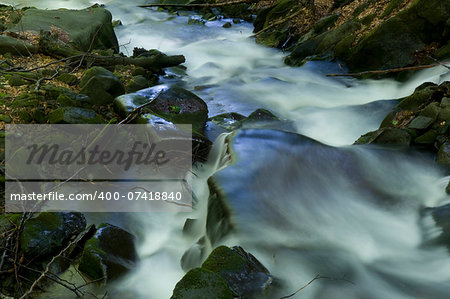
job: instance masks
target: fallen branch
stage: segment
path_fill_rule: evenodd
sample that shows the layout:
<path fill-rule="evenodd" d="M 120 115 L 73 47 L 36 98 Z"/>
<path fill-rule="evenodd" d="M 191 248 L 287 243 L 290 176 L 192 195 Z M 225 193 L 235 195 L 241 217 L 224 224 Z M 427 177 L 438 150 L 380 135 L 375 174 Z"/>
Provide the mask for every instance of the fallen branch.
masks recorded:
<path fill-rule="evenodd" d="M 136 58 L 117 56 L 104 56 L 78 51 L 69 46 L 64 45 L 52 39 L 48 34 L 42 33 L 40 38 L 39 45 L 40 52 L 53 57 L 69 60 L 68 57 L 73 62 L 79 63 L 81 60 L 83 64 L 90 63 L 96 65 L 102 66 L 133 65 L 145 68 L 154 68 L 159 69 L 178 65 L 185 62 L 185 57 L 181 55 L 168 56 L 163 54 L 159 54 L 151 57 L 140 58 Z"/>
<path fill-rule="evenodd" d="M 176 7 L 191 8 L 195 8 L 199 7 L 204 8 L 211 8 L 228 6 L 240 4 L 244 4 L 248 3 L 248 4 L 257 2 L 257 0 L 238 0 L 234 1 L 231 1 L 215 3 L 206 3 L 199 4 L 195 3 L 189 4 L 175 4 L 169 3 L 165 4 L 161 3 L 157 3 L 142 5 L 138 5 L 138 7 L 146 8 L 157 7 Z"/>
<path fill-rule="evenodd" d="M 450 70 L 450 67 L 441 62 L 435 58 L 429 55 L 427 55 L 428 57 L 440 65 Z"/>
<path fill-rule="evenodd" d="M 407 71 L 421 70 L 422 69 L 432 68 L 441 65 L 439 64 L 432 64 L 428 65 L 414 66 L 409 67 L 397 68 L 393 69 L 381 70 L 367 71 L 355 73 L 341 74 L 328 74 L 325 76 L 330 77 L 357 77 L 365 75 L 385 74 L 398 72 Z"/>
<path fill-rule="evenodd" d="M 38 80 L 37 80 L 35 89 L 36 91 L 40 89 L 42 82 L 46 81 L 50 81 L 54 79 L 55 77 L 59 75 L 59 69 L 57 69 L 55 73 L 50 77 L 43 77 Z"/>

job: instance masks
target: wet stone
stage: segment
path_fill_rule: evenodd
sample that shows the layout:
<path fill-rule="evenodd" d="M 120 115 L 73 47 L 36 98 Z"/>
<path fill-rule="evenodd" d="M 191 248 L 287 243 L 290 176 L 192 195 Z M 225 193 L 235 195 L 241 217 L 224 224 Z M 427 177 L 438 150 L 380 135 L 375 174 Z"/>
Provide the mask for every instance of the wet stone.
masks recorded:
<path fill-rule="evenodd" d="M 425 129 L 429 127 L 434 121 L 434 119 L 429 117 L 419 115 L 411 121 L 411 122 L 408 126 L 408 128 L 413 129 Z"/>

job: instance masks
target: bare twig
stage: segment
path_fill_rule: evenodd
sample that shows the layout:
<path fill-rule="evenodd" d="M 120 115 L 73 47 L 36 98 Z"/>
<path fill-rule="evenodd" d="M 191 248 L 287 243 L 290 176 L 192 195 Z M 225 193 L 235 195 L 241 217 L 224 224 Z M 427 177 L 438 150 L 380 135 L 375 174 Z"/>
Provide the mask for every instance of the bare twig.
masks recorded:
<path fill-rule="evenodd" d="M 435 58 L 429 55 L 426 56 L 428 57 L 440 65 L 450 70 L 450 67 L 441 62 Z"/>
<path fill-rule="evenodd" d="M 33 290 L 43 278 L 47 276 L 47 275 L 50 271 L 50 266 L 60 257 L 74 244 L 78 241 L 78 238 L 68 243 L 68 245 L 55 256 L 51 259 L 49 263 L 47 264 L 45 269 L 41 274 L 33 283 L 31 286 L 19 299 L 24 299 L 28 297 L 33 291 Z"/>
<path fill-rule="evenodd" d="M 130 122 L 141 114 L 141 110 L 144 108 L 149 105 L 160 96 L 163 91 L 164 90 L 160 90 L 156 96 L 154 97 L 148 102 L 139 106 L 132 111 L 130 113 L 126 118 L 119 122 L 119 125 L 130 123 Z"/>
<path fill-rule="evenodd" d="M 330 277 L 322 276 L 318 274 L 311 280 L 306 284 L 298 289 L 293 293 L 289 295 L 281 297 L 280 299 L 285 299 L 290 298 L 294 296 L 301 291 L 307 287 L 315 281 L 320 279 L 324 279 L 337 280 L 344 281 L 349 283 L 354 284 L 354 283 L 344 278 L 340 279 L 338 278 L 334 278 Z"/>
<path fill-rule="evenodd" d="M 100 30 L 102 29 L 103 25 L 104 24 L 101 24 L 96 31 L 91 40 L 90 45 L 86 53 L 84 53 L 80 60 L 79 64 L 73 69 L 71 73 L 73 73 L 81 67 L 85 58 L 86 58 L 86 55 L 92 51 L 92 48 L 96 38 Z"/>
<path fill-rule="evenodd" d="M 234 1 L 229 1 L 225 2 L 200 4 L 196 3 L 188 4 L 166 4 L 158 3 L 142 5 L 138 5 L 138 7 L 146 8 L 157 7 L 176 7 L 191 8 L 195 8 L 199 7 L 203 8 L 220 7 L 235 5 L 239 4 L 252 3 L 256 2 L 256 0 L 238 0 Z"/>
<path fill-rule="evenodd" d="M 50 81 L 54 79 L 55 77 L 59 75 L 59 69 L 57 69 L 55 73 L 50 77 L 43 77 L 39 79 L 36 83 L 35 91 L 36 89 L 36 91 L 40 89 L 40 84 L 41 86 L 42 82 L 46 81 Z"/>
<path fill-rule="evenodd" d="M 431 68 L 438 66 L 440 64 L 432 64 L 428 65 L 414 66 L 409 67 L 397 68 L 393 69 L 381 70 L 367 71 L 355 73 L 341 74 L 328 74 L 325 76 L 330 77 L 347 77 L 345 76 L 353 77 L 357 77 L 365 75 L 378 74 L 385 74 L 398 72 L 407 71 L 411 71 L 424 69 Z"/>

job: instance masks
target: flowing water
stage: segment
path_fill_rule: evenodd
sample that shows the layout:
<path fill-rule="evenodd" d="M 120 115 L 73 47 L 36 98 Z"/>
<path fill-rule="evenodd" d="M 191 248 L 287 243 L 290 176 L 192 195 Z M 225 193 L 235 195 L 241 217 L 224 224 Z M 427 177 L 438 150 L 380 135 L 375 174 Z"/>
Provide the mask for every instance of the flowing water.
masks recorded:
<path fill-rule="evenodd" d="M 306 298 L 447 298 L 450 291 L 450 255 L 445 247 L 424 245 L 424 241 L 435 237 L 439 232 L 430 217 L 421 217 L 420 208 L 439 206 L 449 202 L 444 192 L 447 179 L 426 154 L 393 151 L 350 145 L 362 134 L 376 128 L 394 104 L 391 100 L 411 94 L 419 84 L 429 81 L 438 83 L 448 79 L 445 68 L 439 67 L 419 72 L 406 83 L 384 80 L 373 81 L 326 77 L 327 73 L 342 72 L 339 65 L 325 62 L 311 62 L 300 68 L 292 68 L 282 64 L 285 53 L 257 45 L 252 37 L 252 25 L 247 23 L 234 24 L 229 30 L 221 27 L 227 20 L 209 22 L 204 26 L 186 24 L 193 14 L 180 12 L 178 16 L 155 10 L 137 8 L 138 1 L 103 1 L 115 19 L 120 19 L 123 25 L 116 28 L 122 52 L 131 55 L 133 47 L 156 48 L 168 54 L 182 54 L 186 56 L 186 71 L 174 67 L 162 81 L 181 83 L 206 101 L 211 116 L 226 112 L 236 112 L 247 115 L 257 108 L 267 108 L 281 118 L 291 121 L 295 132 L 321 142 L 317 143 L 288 133 L 269 130 L 241 132 L 231 141 L 229 136 L 221 135 L 216 141 L 209 161 L 195 169 L 197 176 L 193 182 L 193 190 L 199 202 L 193 214 L 137 214 L 124 218 L 122 224 L 138 236 L 141 261 L 138 269 L 117 286 L 121 293 L 143 298 L 169 298 L 177 281 L 185 274 L 180 267 L 180 256 L 197 241 L 182 235 L 181 230 L 186 218 L 205 219 L 208 190 L 206 181 L 212 174 L 229 194 L 230 206 L 234 209 L 233 220 L 238 230 L 221 242 L 227 245 L 240 245 L 253 254 L 277 277 L 283 281 L 288 295 L 318 274 L 334 278 L 317 281 L 296 296 Z M 2 1 L 9 4 L 38 6 L 44 8 L 83 8 L 97 1 Z M 234 165 L 229 166 L 224 162 L 225 148 L 230 141 L 238 158 Z"/>

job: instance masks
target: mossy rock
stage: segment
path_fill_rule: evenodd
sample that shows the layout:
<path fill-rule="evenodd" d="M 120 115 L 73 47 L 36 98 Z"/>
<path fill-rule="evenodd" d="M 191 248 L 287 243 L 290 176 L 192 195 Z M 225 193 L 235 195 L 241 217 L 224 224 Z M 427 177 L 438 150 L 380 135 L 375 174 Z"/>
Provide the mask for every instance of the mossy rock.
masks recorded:
<path fill-rule="evenodd" d="M 413 137 L 410 131 L 404 129 L 396 128 L 382 128 L 376 131 L 370 132 L 360 137 L 354 144 L 374 144 L 387 145 L 406 146 L 410 145 Z"/>
<path fill-rule="evenodd" d="M 361 24 L 366 25 L 366 26 L 370 24 L 371 24 L 371 23 L 376 17 L 377 16 L 376 13 L 374 13 L 369 15 L 368 15 L 361 19 L 360 20 Z"/>
<path fill-rule="evenodd" d="M 149 87 L 151 83 L 150 82 L 148 79 L 141 75 L 136 75 L 138 76 L 134 76 L 126 86 L 125 88 L 128 94 L 129 93 L 136 92 L 136 91 L 147 88 Z"/>
<path fill-rule="evenodd" d="M 320 19 L 315 23 L 313 27 L 314 33 L 319 34 L 320 34 L 326 31 L 329 27 L 333 26 L 339 17 L 339 15 L 337 14 L 331 14 L 333 15 L 326 16 Z"/>
<path fill-rule="evenodd" d="M 84 72 L 80 82 L 81 89 L 80 93 L 89 96 L 92 105 L 104 105 L 111 104 L 115 97 L 125 93 L 125 89 L 121 81 L 111 72 L 101 67 L 93 67 Z"/>
<path fill-rule="evenodd" d="M 111 13 L 105 9 L 98 6 L 94 6 L 89 8 L 81 10 L 69 10 L 65 9 L 55 10 L 43 10 L 31 8 L 24 11 L 23 15 L 17 25 L 12 27 L 7 31 L 14 32 L 30 31 L 39 34 L 41 30 L 53 32 L 52 33 L 65 43 L 70 43 L 80 50 L 85 51 L 96 49 L 114 49 L 117 54 L 118 50 L 118 42 L 111 23 L 112 19 Z"/>
<path fill-rule="evenodd" d="M 248 117 L 241 121 L 246 122 L 264 121 L 268 121 L 279 120 L 279 118 L 273 114 L 273 113 L 266 109 L 259 108 L 251 113 Z"/>
<path fill-rule="evenodd" d="M 83 232 L 86 227 L 86 221 L 81 213 L 46 213 L 39 213 L 36 217 L 26 221 L 19 240 L 21 252 L 26 256 L 34 258 L 52 255 L 58 253 L 64 248 L 71 238 Z"/>
<path fill-rule="evenodd" d="M 106 223 L 99 226 L 95 235 L 86 242 L 78 269 L 90 278 L 96 280 L 104 278 L 107 282 L 120 278 L 130 270 L 134 268 L 138 258 L 135 246 L 135 237 L 128 232 L 116 226 Z"/>
<path fill-rule="evenodd" d="M 195 268 L 186 273 L 186 274 L 176 285 L 171 299 L 185 299 L 189 298 L 204 299 L 231 299 L 236 298 L 222 277 L 208 270 L 200 268 Z"/>
<path fill-rule="evenodd" d="M 44 98 L 42 95 L 35 93 L 25 93 L 14 99 L 11 105 L 14 108 L 35 107 L 37 107 L 43 100 L 44 102 Z"/>
<path fill-rule="evenodd" d="M 62 99 L 59 97 L 64 97 L 68 100 L 69 98 L 72 103 L 72 106 L 78 106 L 82 107 L 83 106 L 92 107 L 92 104 L 88 95 L 82 94 L 78 94 L 67 88 L 59 86 L 45 85 L 40 88 L 45 92 L 45 101 L 47 102 L 52 101 L 57 102 Z"/>
<path fill-rule="evenodd" d="M 434 130 L 430 130 L 428 131 L 422 135 L 416 138 L 414 141 L 416 144 L 427 145 L 433 145 L 438 135 L 438 133 Z"/>
<path fill-rule="evenodd" d="M 420 111 L 419 115 L 422 116 L 431 118 L 434 122 L 436 120 L 441 112 L 440 103 L 436 102 L 432 102 L 423 109 Z"/>
<path fill-rule="evenodd" d="M 406 110 L 414 112 L 418 112 L 422 108 L 429 104 L 429 103 L 433 101 L 432 97 L 438 88 L 435 84 L 421 89 L 417 89 L 413 94 L 403 99 L 396 107 L 397 108 L 402 110 Z"/>
<path fill-rule="evenodd" d="M 227 284 L 234 293 L 245 298 L 249 298 L 264 297 L 268 288 L 271 284 L 273 280 L 269 272 L 255 257 L 238 246 L 231 248 L 224 246 L 220 246 L 213 250 L 201 267 L 219 275 L 227 282 Z"/>
<path fill-rule="evenodd" d="M 387 5 L 385 9 L 380 17 L 380 18 L 384 18 L 384 17 L 389 15 L 406 0 L 391 0 L 388 5 Z"/>
<path fill-rule="evenodd" d="M 14 75 L 9 75 L 5 76 L 8 80 L 8 84 L 11 86 L 18 86 L 27 85 L 31 84 L 31 82 L 26 80 L 22 77 L 18 75 L 12 74 Z"/>
<path fill-rule="evenodd" d="M 361 27 L 361 25 L 358 21 L 354 20 L 350 20 L 337 28 L 329 31 L 325 33 L 323 38 L 317 49 L 318 54 L 321 54 L 333 49 L 336 44 L 348 36 L 351 35 Z"/>
<path fill-rule="evenodd" d="M 79 80 L 78 80 L 77 76 L 74 75 L 69 73 L 63 73 L 56 77 L 56 79 L 64 83 L 69 85 L 70 86 L 76 85 L 77 84 Z"/>
<path fill-rule="evenodd" d="M 420 130 L 427 129 L 434 121 L 432 118 L 420 115 L 416 117 L 409 123 L 408 128 L 412 129 L 416 129 Z"/>
<path fill-rule="evenodd" d="M 51 124 L 100 124 L 105 123 L 104 119 L 93 110 L 92 109 L 88 109 L 76 107 L 63 107 L 55 110 L 49 114 L 48 119 Z"/>
<path fill-rule="evenodd" d="M 293 66 L 300 66 L 304 64 L 307 57 L 315 55 L 317 53 L 317 49 L 325 36 L 325 34 L 320 35 L 302 42 L 295 46 L 295 47 L 291 54 L 287 56 L 284 61 L 287 64 Z"/>
<path fill-rule="evenodd" d="M 151 114 L 162 118 L 174 124 L 191 124 L 193 132 L 201 133 L 204 129 L 208 116 L 208 109 L 206 103 L 196 95 L 189 91 L 177 86 L 160 85 L 146 89 L 141 90 L 136 93 L 124 95 L 115 99 L 114 104 L 116 110 L 120 115 L 125 116 L 132 112 L 135 108 L 146 103 L 151 99 L 156 98 L 154 101 L 143 109 L 142 117 L 145 117 L 145 114 Z"/>

